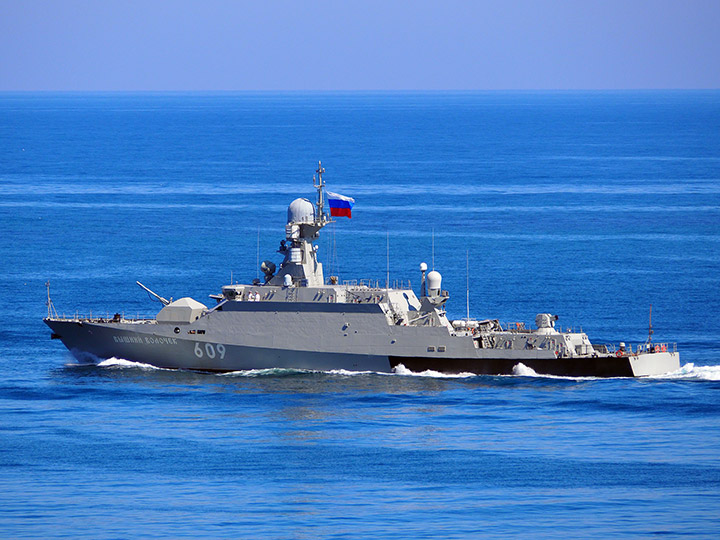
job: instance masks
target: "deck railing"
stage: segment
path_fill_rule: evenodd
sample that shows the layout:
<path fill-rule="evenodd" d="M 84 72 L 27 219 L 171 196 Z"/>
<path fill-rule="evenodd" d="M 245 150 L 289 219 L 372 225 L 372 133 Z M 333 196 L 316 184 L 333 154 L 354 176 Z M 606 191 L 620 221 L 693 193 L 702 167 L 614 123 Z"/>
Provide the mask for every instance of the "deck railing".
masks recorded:
<path fill-rule="evenodd" d="M 119 322 L 126 323 L 145 323 L 156 322 L 156 315 L 149 315 L 136 313 L 135 317 L 128 315 L 126 316 L 125 312 L 117 313 L 111 316 L 108 311 L 104 316 L 99 316 L 91 312 L 87 314 L 76 313 L 69 315 L 64 314 L 52 317 L 53 320 L 73 322 L 82 322 L 105 323 Z"/>
<path fill-rule="evenodd" d="M 593 344 L 593 348 L 598 352 L 605 353 L 611 353 L 616 354 L 621 351 L 625 355 L 630 355 L 650 353 L 666 352 L 677 353 L 677 342 L 662 342 L 658 343 L 644 343 L 638 344 L 634 351 L 632 345 L 628 345 L 621 349 L 617 344 Z"/>

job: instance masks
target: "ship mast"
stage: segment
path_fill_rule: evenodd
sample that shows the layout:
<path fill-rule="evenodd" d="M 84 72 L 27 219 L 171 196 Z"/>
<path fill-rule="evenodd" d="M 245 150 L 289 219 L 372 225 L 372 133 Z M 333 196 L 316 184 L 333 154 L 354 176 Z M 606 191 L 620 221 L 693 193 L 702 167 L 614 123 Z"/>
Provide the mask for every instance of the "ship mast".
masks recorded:
<path fill-rule="evenodd" d="M 45 285 L 47 290 L 47 299 L 46 304 L 48 311 L 47 316 L 48 320 L 54 317 L 57 318 L 57 313 L 54 306 L 50 296 L 50 281 L 46 281 Z"/>
<path fill-rule="evenodd" d="M 318 190 L 318 200 L 316 204 L 317 207 L 316 222 L 320 222 L 317 224 L 324 224 L 326 220 L 324 213 L 324 205 L 323 188 L 325 184 L 322 178 L 322 175 L 325 171 L 321 164 L 321 160 L 318 163 L 318 168 L 315 172 L 317 173 L 317 178 L 313 175 L 313 183 L 314 187 Z"/>

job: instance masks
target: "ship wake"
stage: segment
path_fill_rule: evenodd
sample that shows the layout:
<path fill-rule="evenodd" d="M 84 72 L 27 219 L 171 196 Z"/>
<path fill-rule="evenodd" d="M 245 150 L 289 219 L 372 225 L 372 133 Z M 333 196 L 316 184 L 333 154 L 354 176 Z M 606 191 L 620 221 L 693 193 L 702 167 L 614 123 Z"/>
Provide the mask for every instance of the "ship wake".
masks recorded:
<path fill-rule="evenodd" d="M 686 380 L 709 381 L 720 381 L 720 365 L 700 366 L 695 366 L 692 362 L 684 365 L 678 370 L 665 374 L 646 376 L 640 378 L 650 380 Z M 519 363 L 513 367 L 513 376 L 558 379 L 581 381 L 590 380 L 597 380 L 618 379 L 618 377 L 576 377 L 552 375 L 538 373 L 531 368 L 521 363 Z"/>
<path fill-rule="evenodd" d="M 554 375 L 538 373 L 533 369 L 521 363 L 517 363 L 513 368 L 513 373 L 509 376 L 518 377 L 528 377 L 548 379 L 556 379 L 577 381 L 596 380 L 601 380 L 601 378 L 588 376 L 589 377 L 567 376 Z M 603 378 L 607 380 L 607 377 Z"/>
<path fill-rule="evenodd" d="M 720 365 L 697 366 L 692 363 L 687 363 L 678 370 L 667 374 L 645 377 L 651 379 L 676 380 L 688 380 L 711 381 L 720 381 Z"/>
<path fill-rule="evenodd" d="M 120 358 L 113 357 L 99 362 L 95 365 L 102 368 L 121 369 L 138 369 L 146 371 L 153 371 L 157 370 L 168 371 L 167 369 L 158 367 L 152 365 L 139 362 L 136 362 Z"/>
<path fill-rule="evenodd" d="M 462 378 L 477 377 L 476 374 L 468 372 L 453 374 L 444 373 L 432 370 L 427 370 L 420 372 L 414 372 L 405 367 L 403 364 L 399 364 L 393 368 L 393 374 L 397 375 L 406 376 L 441 378 L 445 379 L 450 378 Z"/>
<path fill-rule="evenodd" d="M 465 379 L 482 376 L 472 373 L 444 373 L 432 370 L 427 370 L 420 372 L 411 371 L 402 364 L 397 364 L 391 372 L 359 371 L 352 371 L 343 369 L 322 371 L 302 369 L 280 368 L 254 369 L 219 373 L 215 375 L 225 377 L 249 378 L 268 377 L 283 377 L 300 375 L 321 374 L 336 376 L 363 376 L 372 375 L 433 378 L 440 379 Z M 678 370 L 666 374 L 641 377 L 647 380 L 677 380 L 720 381 L 720 365 L 697 366 L 692 363 L 687 363 Z M 95 366 L 107 369 L 134 369 L 146 371 L 177 371 L 179 370 L 158 367 L 149 364 L 114 357 L 104 360 L 98 359 L 94 362 L 90 363 L 69 364 L 68 367 Z M 513 368 L 513 373 L 503 377 L 523 377 L 543 379 L 556 379 L 577 381 L 604 380 L 608 378 L 588 377 L 576 377 L 553 375 L 538 373 L 533 369 L 519 362 Z"/>
<path fill-rule="evenodd" d="M 259 369 L 241 370 L 222 373 L 218 373 L 217 376 L 228 377 L 236 377 L 240 378 L 245 377 L 251 378 L 262 377 L 277 377 L 299 375 L 311 373 L 315 373 L 314 371 L 310 370 L 287 368 L 266 368 L 264 369 Z"/>

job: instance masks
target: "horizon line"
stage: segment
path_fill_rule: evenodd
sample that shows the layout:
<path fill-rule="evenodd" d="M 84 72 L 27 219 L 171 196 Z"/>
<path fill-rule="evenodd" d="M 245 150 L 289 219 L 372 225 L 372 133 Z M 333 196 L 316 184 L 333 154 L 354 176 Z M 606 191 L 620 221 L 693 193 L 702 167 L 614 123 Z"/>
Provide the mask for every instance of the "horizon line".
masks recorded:
<path fill-rule="evenodd" d="M 313 93 L 322 94 L 338 93 L 347 94 L 373 93 L 377 94 L 426 93 L 440 94 L 445 93 L 508 93 L 551 92 L 555 93 L 588 92 L 665 92 L 720 91 L 720 87 L 666 87 L 660 88 L 648 87 L 646 88 L 504 88 L 482 89 L 350 89 L 0 89 L 0 94 L 29 94 L 54 93 L 77 94 L 141 94 L 214 94 L 286 93 L 305 94 Z"/>

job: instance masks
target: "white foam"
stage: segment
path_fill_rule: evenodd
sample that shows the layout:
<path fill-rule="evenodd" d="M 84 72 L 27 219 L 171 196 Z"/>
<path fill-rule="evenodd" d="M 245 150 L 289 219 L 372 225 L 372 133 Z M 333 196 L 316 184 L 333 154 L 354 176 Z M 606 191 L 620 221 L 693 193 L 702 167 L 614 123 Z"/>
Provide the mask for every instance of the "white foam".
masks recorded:
<path fill-rule="evenodd" d="M 516 376 L 540 378 L 556 379 L 577 381 L 598 380 L 602 378 L 586 376 L 581 377 L 579 376 L 564 376 L 545 374 L 538 373 L 533 369 L 521 363 L 517 363 L 513 368 L 513 374 L 510 376 Z M 604 377 L 603 379 L 608 379 L 608 377 Z"/>
<path fill-rule="evenodd" d="M 427 370 L 420 372 L 414 372 L 399 363 L 390 373 L 367 371 L 352 371 L 343 369 L 322 371 L 282 368 L 257 369 L 237 371 L 217 374 L 221 376 L 245 377 L 279 376 L 283 375 L 317 373 L 345 376 L 372 375 L 387 375 L 451 379 L 476 377 L 476 374 L 466 372 L 455 374 L 442 373 L 434 370 Z M 677 370 L 669 373 L 644 377 L 646 379 L 681 380 L 720 381 L 720 365 L 696 366 L 692 363 L 687 363 Z M 68 364 L 69 368 L 94 365 L 104 368 L 154 370 L 168 370 L 148 364 L 114 357 L 95 363 L 84 363 Z M 572 380 L 601 380 L 596 377 L 575 377 L 540 374 L 533 369 L 519 362 L 513 368 L 512 376 Z"/>
<path fill-rule="evenodd" d="M 537 372 L 531 368 L 521 363 L 516 364 L 518 365 L 513 366 L 513 375 L 518 376 L 535 377 L 539 376 Z"/>
<path fill-rule="evenodd" d="M 277 368 L 267 368 L 265 369 L 260 369 L 242 370 L 220 373 L 217 375 L 228 377 L 252 377 L 273 376 L 293 374 L 312 373 L 312 371 L 299 369 Z"/>
<path fill-rule="evenodd" d="M 152 365 L 143 363 L 130 361 L 122 358 L 111 357 L 109 359 L 102 361 L 97 364 L 98 367 L 109 368 L 126 368 L 148 370 L 162 370 L 164 369 Z"/>
<path fill-rule="evenodd" d="M 332 370 L 324 372 L 325 373 L 334 375 L 351 376 L 361 375 L 376 374 L 376 372 L 370 371 L 353 371 L 342 369 Z"/>
<path fill-rule="evenodd" d="M 69 368 L 79 368 L 92 367 L 96 367 L 98 366 L 98 362 L 79 361 L 74 361 L 76 362 L 69 362 L 63 365 L 66 367 Z"/>
<path fill-rule="evenodd" d="M 678 370 L 665 374 L 647 377 L 647 378 L 658 379 L 693 380 L 720 381 L 720 366 L 716 365 L 708 366 L 696 366 L 692 363 L 687 363 Z"/>
<path fill-rule="evenodd" d="M 441 378 L 445 379 L 450 378 L 465 378 L 478 376 L 476 374 L 464 372 L 466 373 L 451 374 L 443 373 L 432 370 L 427 370 L 420 372 L 414 372 L 405 367 L 403 364 L 399 364 L 393 368 L 393 372 L 395 375 L 420 377 Z"/>

